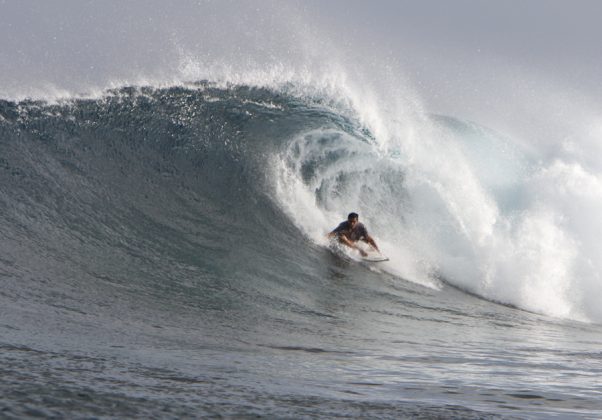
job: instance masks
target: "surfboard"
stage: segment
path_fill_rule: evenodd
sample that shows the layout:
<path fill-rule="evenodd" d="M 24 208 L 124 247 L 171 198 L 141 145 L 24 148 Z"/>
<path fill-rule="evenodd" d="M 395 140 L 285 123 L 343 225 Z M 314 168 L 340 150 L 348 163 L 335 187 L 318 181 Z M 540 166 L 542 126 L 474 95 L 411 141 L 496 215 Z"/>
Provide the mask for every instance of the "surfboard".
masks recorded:
<path fill-rule="evenodd" d="M 382 262 L 389 261 L 389 258 L 381 254 L 377 253 L 372 253 L 374 254 L 369 254 L 365 257 L 361 257 L 363 261 L 370 262 Z"/>

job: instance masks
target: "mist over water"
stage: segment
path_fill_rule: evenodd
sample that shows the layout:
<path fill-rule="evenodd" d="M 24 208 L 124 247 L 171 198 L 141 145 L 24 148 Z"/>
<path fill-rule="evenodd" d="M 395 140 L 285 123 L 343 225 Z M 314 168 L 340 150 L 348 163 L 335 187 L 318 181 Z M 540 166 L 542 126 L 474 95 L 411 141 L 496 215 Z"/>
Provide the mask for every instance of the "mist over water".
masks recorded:
<path fill-rule="evenodd" d="M 1 342 L 7 368 L 1 385 L 17 390 L 0 401 L 12 416 L 28 415 L 27 406 L 52 414 L 111 415 L 102 408 L 113 404 L 120 416 L 189 415 L 200 408 L 202 414 L 290 416 L 371 413 L 378 417 L 548 415 L 594 415 L 600 408 L 591 375 L 601 371 L 599 354 L 602 286 L 602 178 L 600 101 L 591 75 L 596 60 L 583 60 L 582 79 L 569 72 L 545 70 L 554 55 L 542 46 L 538 62 L 517 43 L 505 44 L 484 27 L 492 16 L 524 33 L 537 28 L 502 5 L 493 10 L 468 2 L 437 8 L 385 2 L 369 10 L 360 2 L 184 2 L 175 6 L 157 2 L 114 5 L 63 1 L 55 3 L 2 2 L 0 64 L 0 201 L 2 304 Z M 340 259 L 329 250 L 325 235 L 352 211 L 356 211 L 390 262 L 368 265 Z M 93 396 L 77 409 L 68 402 L 79 388 Z M 476 26 L 459 29 L 463 14 L 479 16 Z M 591 29 L 585 26 L 563 42 L 582 41 Z M 396 13 L 404 29 L 393 30 L 388 15 Z M 537 29 L 558 43 L 553 26 Z M 38 390 L 29 377 L 51 378 Z M 544 36 L 524 42 L 548 46 Z M 39 360 L 35 369 L 26 364 L 31 353 Z M 162 389 L 171 389 L 179 402 L 171 402 Z M 42 394 L 53 403 L 26 396 Z M 428 31 L 420 23 L 440 23 Z M 552 26 L 551 11 L 541 11 Z"/>

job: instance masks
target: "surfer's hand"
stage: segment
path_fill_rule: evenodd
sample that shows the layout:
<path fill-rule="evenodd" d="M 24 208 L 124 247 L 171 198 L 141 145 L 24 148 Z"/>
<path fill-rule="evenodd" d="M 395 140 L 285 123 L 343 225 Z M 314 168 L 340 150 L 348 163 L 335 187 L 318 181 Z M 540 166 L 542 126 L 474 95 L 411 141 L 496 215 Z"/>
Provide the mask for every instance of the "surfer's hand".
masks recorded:
<path fill-rule="evenodd" d="M 363 250 L 358 248 L 359 251 L 362 256 L 365 257 L 368 255 L 367 252 L 366 252 Z"/>

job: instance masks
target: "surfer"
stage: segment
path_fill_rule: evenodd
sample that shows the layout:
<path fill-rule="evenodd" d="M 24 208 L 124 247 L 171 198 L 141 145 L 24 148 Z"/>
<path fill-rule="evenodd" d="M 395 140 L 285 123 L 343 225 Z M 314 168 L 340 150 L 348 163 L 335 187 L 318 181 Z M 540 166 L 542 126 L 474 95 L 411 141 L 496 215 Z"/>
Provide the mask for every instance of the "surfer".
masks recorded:
<path fill-rule="evenodd" d="M 348 215 L 348 220 L 340 223 L 333 231 L 328 234 L 329 239 L 330 238 L 338 237 L 339 242 L 353 249 L 357 249 L 363 257 L 369 255 L 355 244 L 357 241 L 361 240 L 367 243 L 380 252 L 378 247 L 374 240 L 369 234 L 364 224 L 359 222 L 359 215 L 353 212 Z"/>

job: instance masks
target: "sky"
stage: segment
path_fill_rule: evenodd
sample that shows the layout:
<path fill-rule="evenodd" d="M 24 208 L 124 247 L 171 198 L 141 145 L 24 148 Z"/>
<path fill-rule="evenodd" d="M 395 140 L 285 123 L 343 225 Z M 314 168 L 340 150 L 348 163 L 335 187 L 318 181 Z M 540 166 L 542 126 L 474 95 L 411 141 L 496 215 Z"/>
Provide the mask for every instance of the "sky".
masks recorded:
<path fill-rule="evenodd" d="M 547 99 L 538 93 L 550 90 L 596 103 L 601 95 L 602 40 L 602 2 L 593 0 L 561 1 L 557 0 L 505 1 L 462 0 L 381 1 L 335 0 L 277 1 L 183 0 L 168 2 L 156 0 L 96 0 L 0 0 L 0 98 L 19 98 L 63 90 L 73 93 L 125 84 L 168 79 L 181 70 L 183 56 L 191 56 L 203 63 L 271 65 L 280 61 L 295 66 L 337 58 L 349 70 L 365 66 L 364 74 L 372 71 L 370 66 L 389 66 L 417 91 L 427 105 L 436 112 L 448 112 L 462 107 L 469 116 L 483 106 L 484 96 L 491 103 L 515 91 L 532 92 L 539 102 Z"/>

